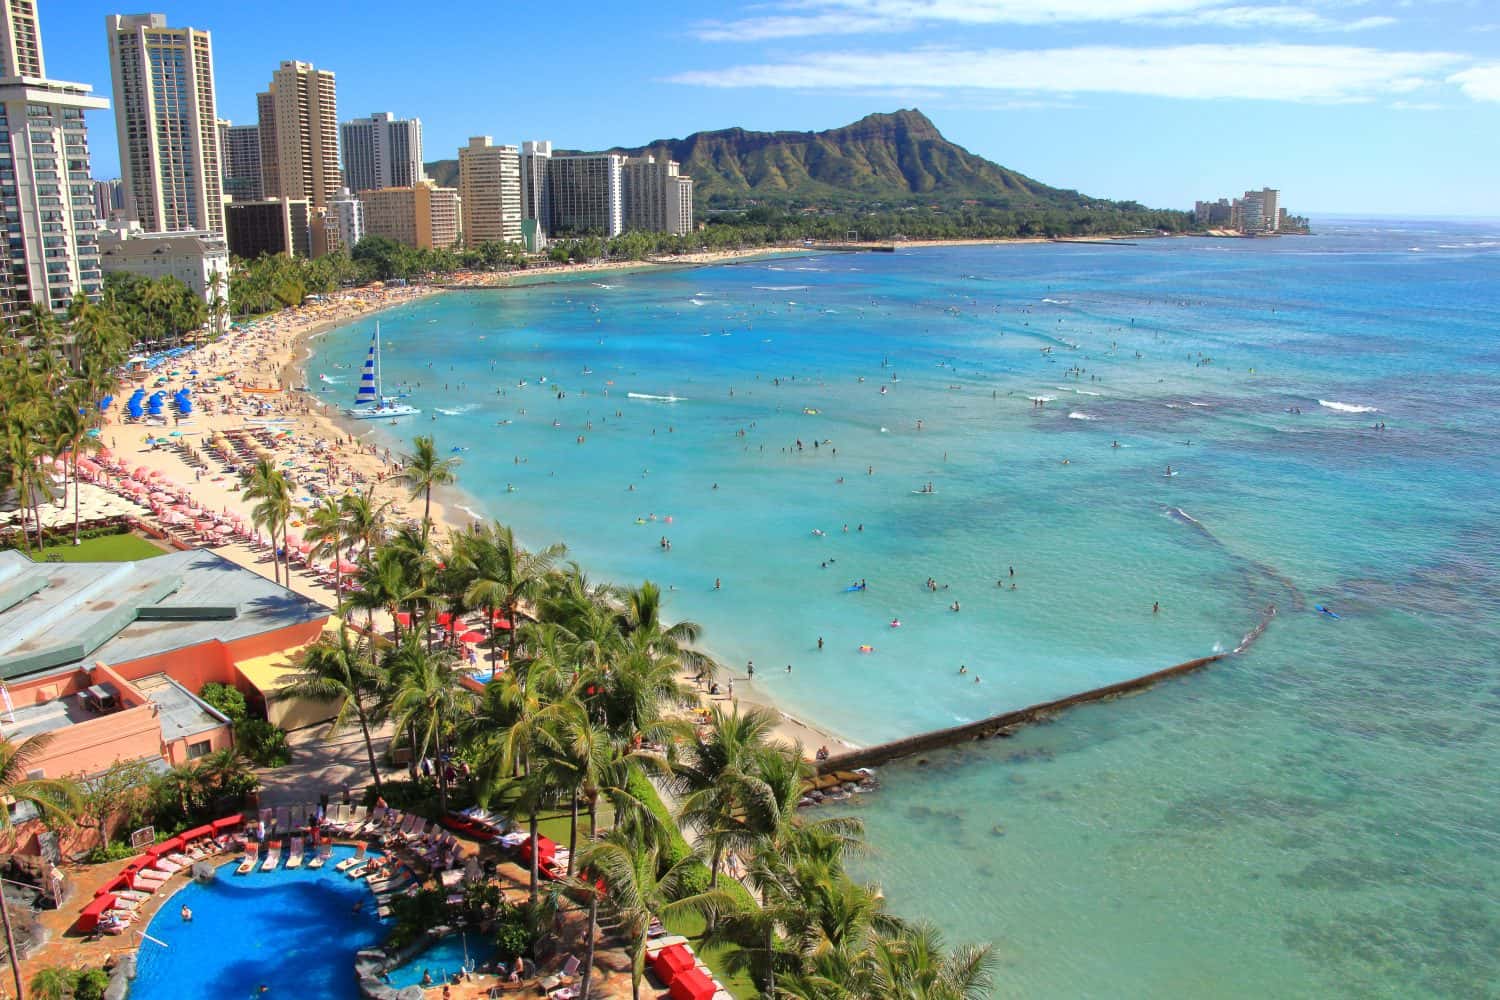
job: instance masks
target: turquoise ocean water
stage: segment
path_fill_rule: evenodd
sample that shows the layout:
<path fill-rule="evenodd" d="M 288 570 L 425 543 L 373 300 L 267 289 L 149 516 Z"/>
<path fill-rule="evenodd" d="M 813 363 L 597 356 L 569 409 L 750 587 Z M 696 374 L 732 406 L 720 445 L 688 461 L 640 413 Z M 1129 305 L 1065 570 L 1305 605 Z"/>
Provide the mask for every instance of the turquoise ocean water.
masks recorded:
<path fill-rule="evenodd" d="M 461 452 L 466 505 L 512 524 L 530 544 L 562 540 L 595 577 L 670 585 L 670 613 L 702 621 L 738 686 L 862 744 L 986 716 L 1239 646 L 1273 605 L 1278 613 L 1247 653 L 1139 697 L 1085 709 L 1016 737 L 885 768 L 882 791 L 857 803 L 875 848 L 862 873 L 882 882 L 897 912 L 933 918 L 955 939 L 995 942 L 1003 996 L 1483 996 L 1500 980 L 1500 813 L 1493 790 L 1500 757 L 1500 539 L 1500 225 L 1346 221 L 1310 237 L 1255 241 L 1161 240 L 1126 248 L 1077 245 L 966 247 L 794 258 L 443 296 L 382 315 L 387 389 L 404 382 L 422 417 L 360 430 L 395 448 L 420 431 Z M 340 380 L 323 399 L 346 404 L 372 326 L 365 322 L 319 339 L 308 373 Z"/>

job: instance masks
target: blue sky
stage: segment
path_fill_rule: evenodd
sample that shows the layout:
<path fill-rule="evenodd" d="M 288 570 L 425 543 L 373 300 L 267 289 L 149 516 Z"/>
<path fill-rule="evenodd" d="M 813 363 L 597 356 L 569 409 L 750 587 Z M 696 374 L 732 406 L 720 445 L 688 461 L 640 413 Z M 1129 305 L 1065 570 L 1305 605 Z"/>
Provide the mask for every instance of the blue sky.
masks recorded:
<path fill-rule="evenodd" d="M 253 122 L 255 97 L 281 59 L 300 59 L 337 72 L 341 119 L 386 110 L 423 119 L 427 159 L 451 157 L 469 134 L 490 134 L 502 142 L 545 137 L 568 149 L 629 145 L 721 127 L 812 130 L 842 125 L 870 112 L 917 106 L 955 143 L 1050 184 L 1171 208 L 1264 185 L 1280 188 L 1291 211 L 1500 217 L 1500 3 L 1495 0 L 809 0 L 684 4 L 444 2 L 427 7 L 407 1 L 184 0 L 155 7 L 173 23 L 213 31 L 220 116 Z M 103 17 L 133 10 L 91 0 L 39 0 L 48 74 L 110 91 Z M 95 174 L 118 172 L 112 113 L 92 116 Z"/>

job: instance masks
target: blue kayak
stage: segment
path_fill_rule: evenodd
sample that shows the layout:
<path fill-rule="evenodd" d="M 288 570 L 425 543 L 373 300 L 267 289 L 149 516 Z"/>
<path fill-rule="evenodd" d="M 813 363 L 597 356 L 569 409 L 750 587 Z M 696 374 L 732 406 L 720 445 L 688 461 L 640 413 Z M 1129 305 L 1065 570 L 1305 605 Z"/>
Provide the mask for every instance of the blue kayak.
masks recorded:
<path fill-rule="evenodd" d="M 1331 610 L 1323 605 L 1315 605 L 1316 610 L 1326 616 L 1336 620 L 1341 620 L 1341 616 Z"/>

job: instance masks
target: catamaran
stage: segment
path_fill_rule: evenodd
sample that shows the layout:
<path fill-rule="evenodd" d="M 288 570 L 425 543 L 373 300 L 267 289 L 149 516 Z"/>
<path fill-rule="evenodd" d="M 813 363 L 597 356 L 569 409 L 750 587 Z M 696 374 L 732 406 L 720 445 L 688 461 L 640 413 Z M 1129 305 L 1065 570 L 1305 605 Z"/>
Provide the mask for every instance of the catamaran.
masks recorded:
<path fill-rule="evenodd" d="M 394 418 L 419 414 L 421 410 L 382 395 L 381 372 L 380 329 L 378 321 L 363 368 L 354 406 L 344 410 L 345 414 L 355 419 Z"/>

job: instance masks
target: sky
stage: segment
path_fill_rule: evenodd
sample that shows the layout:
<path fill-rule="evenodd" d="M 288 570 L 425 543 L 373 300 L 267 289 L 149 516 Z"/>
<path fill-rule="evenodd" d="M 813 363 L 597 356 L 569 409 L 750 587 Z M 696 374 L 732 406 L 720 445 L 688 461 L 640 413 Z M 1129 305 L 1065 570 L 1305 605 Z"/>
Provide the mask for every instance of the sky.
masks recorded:
<path fill-rule="evenodd" d="M 563 149 L 631 146 L 708 129 L 821 130 L 873 113 L 917 106 L 952 142 L 1054 186 L 1172 209 L 1269 185 L 1293 213 L 1500 217 L 1500 0 L 762 0 L 750 3 L 637 4 L 580 0 L 565 4 L 446 0 L 429 8 L 406 0 L 182 0 L 153 7 L 173 24 L 212 31 L 219 116 L 253 123 L 256 97 L 282 59 L 298 59 L 336 72 L 341 121 L 380 110 L 423 120 L 426 159 L 450 158 L 469 135 L 489 134 L 499 143 L 548 138 Z M 104 16 L 141 11 L 91 0 L 38 0 L 48 75 L 86 83 L 110 96 Z M 113 113 L 90 115 L 95 176 L 118 174 Z"/>

